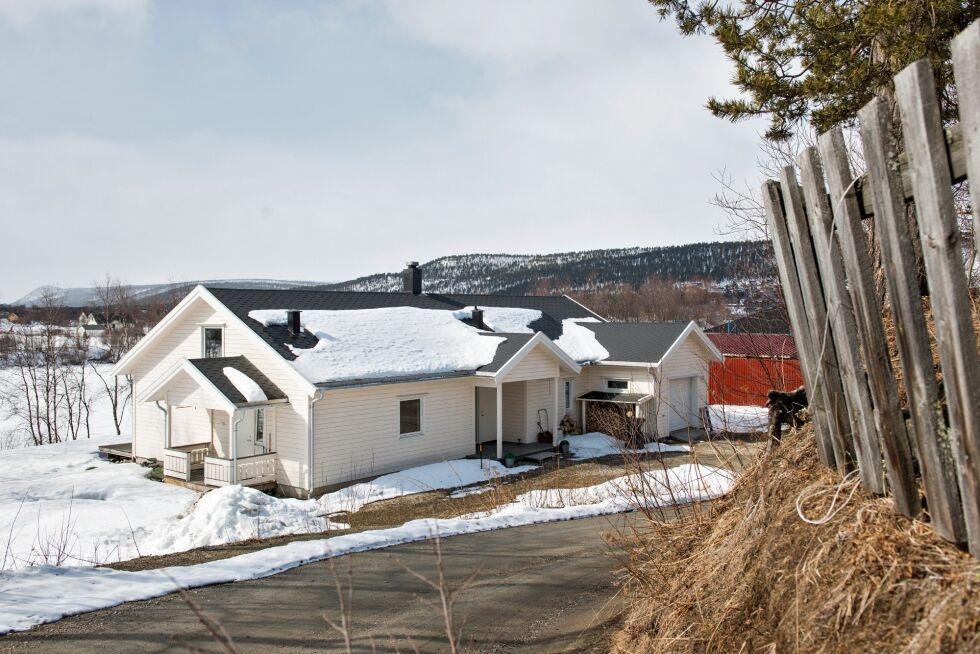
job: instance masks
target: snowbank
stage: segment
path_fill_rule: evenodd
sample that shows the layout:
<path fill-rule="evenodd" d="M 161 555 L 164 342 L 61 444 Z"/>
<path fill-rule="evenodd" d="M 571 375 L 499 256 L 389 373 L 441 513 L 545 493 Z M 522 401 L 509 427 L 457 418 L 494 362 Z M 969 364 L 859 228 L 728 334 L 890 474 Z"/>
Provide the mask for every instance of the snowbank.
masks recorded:
<path fill-rule="evenodd" d="M 598 341 L 594 333 L 580 323 L 595 322 L 595 319 L 579 319 L 566 319 L 562 321 L 562 335 L 554 342 L 570 357 L 577 362 L 600 361 L 609 357 L 609 353 Z"/>
<path fill-rule="evenodd" d="M 765 432 L 768 427 L 768 411 L 767 407 L 728 405 L 708 405 L 710 423 L 714 432 L 725 431 L 731 433 L 742 433 Z"/>
<path fill-rule="evenodd" d="M 421 466 L 382 476 L 368 482 L 353 485 L 322 496 L 318 501 L 320 514 L 329 514 L 342 511 L 355 512 L 368 503 L 433 490 L 451 488 L 487 481 L 493 478 L 517 474 L 531 470 L 537 466 L 517 466 L 508 469 L 497 461 L 484 460 L 482 469 L 479 459 L 462 459 Z"/>
<path fill-rule="evenodd" d="M 688 452 L 690 448 L 686 445 L 667 444 L 654 441 L 649 443 L 641 450 L 625 450 L 622 442 L 603 433 L 593 432 L 582 435 L 565 437 L 570 446 L 570 453 L 578 459 L 587 459 L 619 454 L 627 452 L 637 453 L 672 452 Z"/>
<path fill-rule="evenodd" d="M 213 490 L 200 497 L 187 514 L 173 522 L 160 526 L 139 544 L 142 554 L 149 555 L 183 551 L 200 547 L 230 543 L 256 538 L 266 538 L 291 534 L 315 533 L 333 529 L 347 528 L 342 524 L 330 523 L 315 514 L 313 503 L 301 500 L 275 498 L 252 488 L 233 485 Z"/>
<path fill-rule="evenodd" d="M 497 307 L 482 307 L 484 324 L 495 332 L 510 333 L 534 333 L 529 324 L 543 317 L 541 311 L 533 309 Z M 469 306 L 453 312 L 454 317 L 458 319 L 468 319 L 472 317 L 472 311 L 477 307 Z"/>
<path fill-rule="evenodd" d="M 318 343 L 310 349 L 291 348 L 297 358 L 291 364 L 312 383 L 346 380 L 473 370 L 491 362 L 498 346 L 504 339 L 479 335 L 479 331 L 457 320 L 450 311 L 422 309 L 410 307 L 393 307 L 361 310 L 311 310 L 300 313 L 303 327 L 317 337 Z M 285 311 L 279 310 L 249 311 L 249 317 L 265 325 L 284 324 L 286 319 Z"/>
<path fill-rule="evenodd" d="M 506 506 L 492 515 L 474 516 L 452 519 L 425 519 L 412 521 L 398 527 L 343 535 L 327 539 L 299 541 L 226 559 L 194 565 L 135 572 L 120 571 L 107 568 L 63 568 L 41 567 L 0 574 L 0 633 L 25 629 L 69 615 L 110 607 L 124 602 L 147 599 L 173 592 L 176 587 L 188 588 L 265 577 L 308 563 L 336 556 L 429 539 L 436 535 L 443 537 L 510 527 L 617 513 L 632 508 L 608 482 L 583 491 L 583 497 L 597 502 L 552 508 L 533 504 L 547 504 L 550 498 L 536 498 L 528 494 L 526 499 Z M 697 470 L 676 470 L 678 484 L 673 495 L 654 492 L 648 502 L 689 501 L 711 497 L 726 491 L 730 484 L 730 474 L 702 466 Z M 647 483 L 651 489 L 661 488 L 667 478 L 657 483 L 658 470 Z"/>
<path fill-rule="evenodd" d="M 240 371 L 232 367 L 223 367 L 223 373 L 248 402 L 261 402 L 269 399 L 255 381 Z"/>

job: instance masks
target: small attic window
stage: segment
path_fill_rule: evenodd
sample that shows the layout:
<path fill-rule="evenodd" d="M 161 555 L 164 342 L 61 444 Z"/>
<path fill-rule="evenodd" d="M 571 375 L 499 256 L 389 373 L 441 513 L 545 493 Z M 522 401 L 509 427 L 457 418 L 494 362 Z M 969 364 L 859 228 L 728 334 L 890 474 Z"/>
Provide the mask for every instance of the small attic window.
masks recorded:
<path fill-rule="evenodd" d="M 223 329 L 220 327 L 202 327 L 202 358 L 219 358 L 223 356 Z"/>

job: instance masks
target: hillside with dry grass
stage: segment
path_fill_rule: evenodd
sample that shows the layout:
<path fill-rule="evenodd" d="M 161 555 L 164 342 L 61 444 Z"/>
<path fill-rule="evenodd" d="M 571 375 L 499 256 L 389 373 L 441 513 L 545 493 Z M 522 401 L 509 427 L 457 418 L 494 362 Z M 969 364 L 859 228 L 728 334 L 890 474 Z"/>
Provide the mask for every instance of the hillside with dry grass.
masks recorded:
<path fill-rule="evenodd" d="M 688 520 L 670 523 L 650 522 L 620 543 L 627 550 L 625 591 L 630 607 L 611 648 L 616 652 L 980 652 L 980 562 L 934 535 L 925 521 L 911 521 L 895 513 L 889 499 L 870 495 L 853 478 L 844 481 L 818 461 L 812 429 L 808 426 L 765 454 L 743 473 L 732 493 L 707 512 L 696 513 Z"/>

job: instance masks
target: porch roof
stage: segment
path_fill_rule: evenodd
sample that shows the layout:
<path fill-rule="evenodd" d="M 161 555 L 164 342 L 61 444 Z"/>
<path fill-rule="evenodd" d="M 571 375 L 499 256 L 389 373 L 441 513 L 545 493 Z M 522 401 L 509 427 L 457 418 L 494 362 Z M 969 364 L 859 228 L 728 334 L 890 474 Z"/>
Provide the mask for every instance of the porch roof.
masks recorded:
<path fill-rule="evenodd" d="M 245 375 L 256 383 L 270 402 L 287 399 L 286 394 L 267 377 L 244 356 L 220 357 L 188 360 L 216 389 L 235 405 L 253 404 L 236 387 L 224 372 L 224 368 L 233 368 Z"/>
<path fill-rule="evenodd" d="M 576 398 L 579 400 L 627 404 L 638 404 L 654 397 L 648 394 L 646 395 L 638 393 L 615 393 L 599 391 L 590 391 Z"/>

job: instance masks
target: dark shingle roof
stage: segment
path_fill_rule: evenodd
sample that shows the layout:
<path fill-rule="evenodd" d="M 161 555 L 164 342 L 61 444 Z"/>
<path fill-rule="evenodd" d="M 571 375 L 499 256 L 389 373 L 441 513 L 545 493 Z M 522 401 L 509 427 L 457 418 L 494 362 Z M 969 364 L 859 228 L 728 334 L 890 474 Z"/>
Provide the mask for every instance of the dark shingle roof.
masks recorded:
<path fill-rule="evenodd" d="M 502 336 L 506 338 L 504 342 L 498 345 L 493 361 L 486 365 L 479 368 L 479 372 L 488 372 L 495 373 L 521 349 L 533 336 L 533 334 L 511 334 L 497 333 L 495 334 L 485 334 L 485 336 Z"/>
<path fill-rule="evenodd" d="M 591 391 L 577 397 L 578 400 L 599 401 L 604 402 L 619 403 L 634 404 L 649 396 L 637 393 L 614 393 L 599 391 Z"/>
<path fill-rule="evenodd" d="M 620 361 L 654 363 L 659 362 L 685 329 L 689 323 L 679 322 L 647 323 L 581 323 L 582 326 L 594 332 L 598 341 L 609 353 L 608 361 Z"/>
<path fill-rule="evenodd" d="M 210 380 L 212 384 L 234 404 L 245 404 L 249 402 L 231 382 L 222 370 L 226 367 L 231 367 L 241 372 L 253 380 L 261 389 L 269 400 L 276 400 L 285 399 L 286 395 L 270 380 L 244 356 L 237 356 L 188 360 L 196 368 Z"/>
<path fill-rule="evenodd" d="M 566 296 L 520 296 L 464 294 L 460 295 L 427 294 L 415 295 L 408 293 L 384 292 L 242 289 L 207 287 L 209 291 L 288 361 L 296 358 L 286 344 L 301 348 L 313 347 L 316 343 L 315 337 L 309 333 L 291 337 L 285 325 L 265 326 L 247 317 L 250 311 L 267 309 L 324 310 L 355 310 L 406 306 L 427 309 L 454 310 L 469 306 L 511 307 L 536 309 L 542 312 L 542 318 L 529 324 L 530 329 L 544 332 L 549 338 L 556 339 L 562 334 L 561 321 L 567 318 L 599 317 Z"/>

